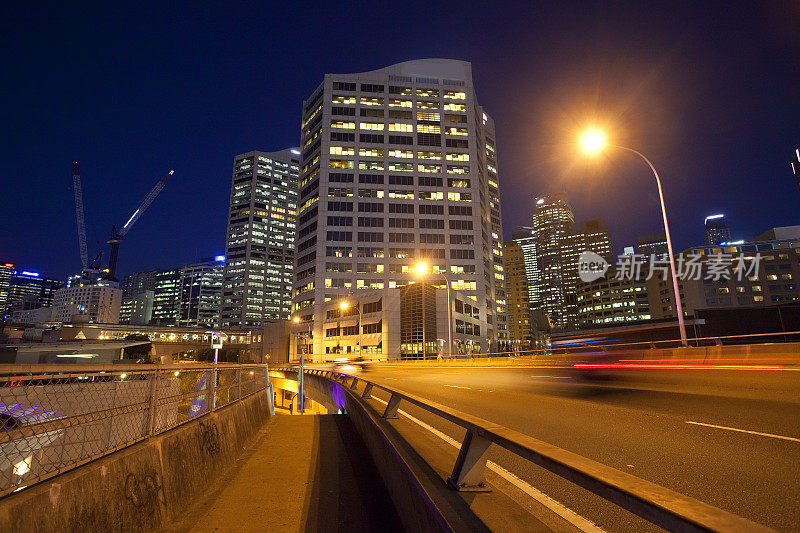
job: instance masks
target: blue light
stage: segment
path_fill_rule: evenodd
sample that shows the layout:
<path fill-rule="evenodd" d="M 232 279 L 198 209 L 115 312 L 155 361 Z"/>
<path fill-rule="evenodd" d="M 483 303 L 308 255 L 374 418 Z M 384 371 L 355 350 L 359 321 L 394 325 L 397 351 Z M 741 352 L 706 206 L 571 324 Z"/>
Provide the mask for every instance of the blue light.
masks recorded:
<path fill-rule="evenodd" d="M 219 255 L 214 257 L 215 261 L 220 262 L 224 262 L 226 258 L 224 255 Z"/>
<path fill-rule="evenodd" d="M 35 277 L 39 277 L 40 275 L 39 273 L 27 271 L 23 271 L 22 270 L 21 275 Z"/>

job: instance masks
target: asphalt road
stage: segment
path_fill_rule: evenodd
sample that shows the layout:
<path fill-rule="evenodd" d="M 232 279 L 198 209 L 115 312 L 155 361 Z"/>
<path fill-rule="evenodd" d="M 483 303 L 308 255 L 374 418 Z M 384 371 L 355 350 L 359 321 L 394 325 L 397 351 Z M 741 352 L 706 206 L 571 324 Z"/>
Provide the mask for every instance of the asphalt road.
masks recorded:
<path fill-rule="evenodd" d="M 779 530 L 800 531 L 800 371 L 789 369 L 778 371 L 630 371 L 612 371 L 606 375 L 611 380 L 588 384 L 578 381 L 565 369 L 468 367 L 424 368 L 389 366 L 372 369 L 364 378 L 424 397 L 514 429 L 531 436 L 656 483 Z M 641 521 L 532 464 L 501 451 L 494 452 L 493 459 L 551 497 L 605 529 L 619 531 L 641 530 Z M 400 407 L 458 439 L 458 432 L 428 413 L 406 407 Z"/>

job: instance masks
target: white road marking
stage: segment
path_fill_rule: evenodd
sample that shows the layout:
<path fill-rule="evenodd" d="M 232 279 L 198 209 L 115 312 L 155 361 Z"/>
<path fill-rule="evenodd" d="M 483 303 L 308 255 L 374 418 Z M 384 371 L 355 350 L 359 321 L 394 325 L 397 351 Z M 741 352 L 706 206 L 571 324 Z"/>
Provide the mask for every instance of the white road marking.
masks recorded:
<path fill-rule="evenodd" d="M 491 461 L 487 461 L 487 467 L 544 506 L 583 532 L 604 533 L 604 530 L 589 520 L 583 517 L 541 491 L 535 488 L 506 469 Z M 398 413 L 437 436 L 455 448 L 460 448 L 461 443 L 442 432 L 402 410 L 398 409 Z M 385 405 L 388 403 L 372 395 L 373 399 Z"/>
<path fill-rule="evenodd" d="M 382 379 L 389 380 L 397 380 L 397 378 L 386 377 Z"/>
<path fill-rule="evenodd" d="M 727 430 L 751 434 L 767 437 L 791 441 L 796 442 L 800 442 L 800 438 L 791 437 L 773 434 L 754 431 L 730 427 L 723 426 L 704 423 L 692 421 L 686 421 L 687 424 L 689 424 Z"/>
<path fill-rule="evenodd" d="M 471 387 L 459 386 L 455 385 L 443 384 L 444 387 L 458 388 L 461 389 L 470 389 L 471 391 Z"/>

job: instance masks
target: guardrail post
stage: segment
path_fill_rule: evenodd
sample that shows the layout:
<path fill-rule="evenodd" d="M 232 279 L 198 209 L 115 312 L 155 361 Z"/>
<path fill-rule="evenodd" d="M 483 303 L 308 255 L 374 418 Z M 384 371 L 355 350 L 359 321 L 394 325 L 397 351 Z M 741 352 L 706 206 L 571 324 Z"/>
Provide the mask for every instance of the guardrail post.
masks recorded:
<path fill-rule="evenodd" d="M 155 433 L 155 415 L 157 392 L 158 387 L 157 387 L 159 376 L 159 371 L 154 369 L 152 376 L 153 380 L 151 384 L 149 410 L 148 435 L 152 437 Z"/>
<path fill-rule="evenodd" d="M 473 430 L 468 429 L 463 441 L 452 473 L 446 482 L 453 488 L 459 491 L 476 492 L 490 492 L 491 490 L 483 479 L 483 475 L 487 459 L 487 451 L 492 442 L 487 439 L 478 435 Z"/>
<path fill-rule="evenodd" d="M 355 389 L 357 385 L 358 379 L 357 377 L 353 377 L 353 379 L 350 386 L 350 389 Z"/>
<path fill-rule="evenodd" d="M 373 388 L 373 384 L 371 383 L 367 383 L 363 392 L 361 396 L 362 399 L 366 399 L 370 397 L 372 388 Z"/>
<path fill-rule="evenodd" d="M 386 408 L 383 414 L 383 419 L 394 419 L 398 418 L 397 414 L 398 406 L 400 402 L 401 398 L 398 394 L 393 394 L 390 398 Z"/>

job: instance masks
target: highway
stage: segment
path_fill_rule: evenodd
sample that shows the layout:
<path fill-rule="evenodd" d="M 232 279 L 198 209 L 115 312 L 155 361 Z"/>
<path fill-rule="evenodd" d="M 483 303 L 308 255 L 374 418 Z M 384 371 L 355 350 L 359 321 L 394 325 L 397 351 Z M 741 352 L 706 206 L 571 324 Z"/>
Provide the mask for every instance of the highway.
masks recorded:
<path fill-rule="evenodd" d="M 427 368 L 386 364 L 363 374 L 363 378 L 438 402 L 514 429 L 544 441 L 656 483 L 779 530 L 800 530 L 800 371 L 788 367 L 780 371 L 664 370 L 606 370 L 607 381 L 587 383 L 576 379 L 569 369 L 527 367 L 521 368 L 467 367 Z M 534 487 L 606 530 L 616 531 L 642 530 L 643 522 L 538 467 L 501 450 L 493 452 L 492 458 Z M 462 434 L 436 417 L 407 405 L 400 408 L 458 440 Z"/>

